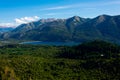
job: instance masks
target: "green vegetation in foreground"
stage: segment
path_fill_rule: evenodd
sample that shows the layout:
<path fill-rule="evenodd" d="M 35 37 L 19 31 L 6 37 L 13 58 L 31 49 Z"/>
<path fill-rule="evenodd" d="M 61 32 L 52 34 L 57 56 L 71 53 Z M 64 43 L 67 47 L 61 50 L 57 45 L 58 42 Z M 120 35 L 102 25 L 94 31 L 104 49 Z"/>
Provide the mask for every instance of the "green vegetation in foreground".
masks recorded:
<path fill-rule="evenodd" d="M 51 46 L 42 46 L 22 45 L 11 45 L 1 46 L 0 49 L 0 80 L 120 80 L 119 75 L 120 77 L 120 46 L 112 44 L 107 42 L 101 41 L 94 41 L 92 42 L 84 43 L 78 46 L 68 47 L 63 46 L 59 47 Z"/>

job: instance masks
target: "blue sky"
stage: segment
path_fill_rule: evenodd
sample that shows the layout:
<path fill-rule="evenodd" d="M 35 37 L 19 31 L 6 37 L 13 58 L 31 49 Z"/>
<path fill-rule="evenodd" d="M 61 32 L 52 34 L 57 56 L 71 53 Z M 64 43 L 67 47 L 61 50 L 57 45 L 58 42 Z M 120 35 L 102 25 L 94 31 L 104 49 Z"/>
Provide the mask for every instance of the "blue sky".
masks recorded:
<path fill-rule="evenodd" d="M 115 15 L 120 15 L 120 0 L 1 0 L 0 7 L 0 26 L 15 26 L 23 23 L 27 23 L 28 22 L 37 20 L 43 18 L 68 18 L 76 15 L 82 17 L 88 18 L 92 18 L 102 14 Z"/>

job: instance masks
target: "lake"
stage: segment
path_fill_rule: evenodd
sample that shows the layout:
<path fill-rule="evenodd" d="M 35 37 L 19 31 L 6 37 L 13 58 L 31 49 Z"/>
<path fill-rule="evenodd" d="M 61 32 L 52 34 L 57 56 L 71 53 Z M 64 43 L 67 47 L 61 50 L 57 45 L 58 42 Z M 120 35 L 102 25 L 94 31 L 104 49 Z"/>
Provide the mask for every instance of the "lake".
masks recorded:
<path fill-rule="evenodd" d="M 81 43 L 79 42 L 49 42 L 37 41 L 30 41 L 28 42 L 22 42 L 19 44 L 25 44 L 38 45 L 46 45 L 59 46 L 72 46 L 79 45 Z"/>

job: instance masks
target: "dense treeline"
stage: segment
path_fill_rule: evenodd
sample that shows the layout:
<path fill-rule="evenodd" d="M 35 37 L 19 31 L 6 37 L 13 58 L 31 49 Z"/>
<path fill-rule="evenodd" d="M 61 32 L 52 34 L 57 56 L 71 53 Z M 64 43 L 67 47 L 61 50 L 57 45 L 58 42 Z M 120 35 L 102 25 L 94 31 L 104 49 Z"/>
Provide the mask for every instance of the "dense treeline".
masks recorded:
<path fill-rule="evenodd" d="M 74 47 L 68 47 L 70 48 L 66 47 L 65 47 L 63 51 L 60 55 L 60 57 L 70 58 L 74 59 L 72 58 L 77 59 L 91 59 L 96 58 L 94 59 L 103 58 L 108 58 L 106 59 L 111 58 L 116 58 L 120 56 L 120 46 L 118 46 L 118 45 L 103 41 L 100 41 L 96 40 L 96 41 L 84 43 L 78 46 Z"/>
<path fill-rule="evenodd" d="M 57 46 L 42 46 L 24 45 L 9 45 L 1 46 L 0 49 L 0 80 L 119 80 L 120 72 L 120 46 L 106 42 L 102 41 L 92 41 L 94 42 L 90 42 L 84 43 L 80 45 L 71 47 L 63 46 L 55 47 Z"/>

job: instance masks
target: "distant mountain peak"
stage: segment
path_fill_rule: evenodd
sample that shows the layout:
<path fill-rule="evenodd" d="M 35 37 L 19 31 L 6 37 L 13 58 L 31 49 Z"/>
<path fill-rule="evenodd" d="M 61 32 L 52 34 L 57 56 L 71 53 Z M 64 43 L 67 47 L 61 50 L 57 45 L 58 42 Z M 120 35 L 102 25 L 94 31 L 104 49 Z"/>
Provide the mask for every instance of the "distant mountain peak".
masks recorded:
<path fill-rule="evenodd" d="M 99 16 L 98 21 L 99 22 L 103 22 L 105 19 L 104 15 L 100 15 L 102 16 Z"/>
<path fill-rule="evenodd" d="M 95 22 L 100 23 L 101 23 L 105 21 L 106 20 L 111 17 L 111 16 L 104 14 L 102 15 L 101 15 L 95 18 L 97 21 Z"/>
<path fill-rule="evenodd" d="M 80 17 L 78 16 L 74 16 L 70 19 L 73 19 L 75 21 L 80 21 Z"/>
<path fill-rule="evenodd" d="M 78 16 L 73 16 L 73 18 L 81 18 Z"/>
<path fill-rule="evenodd" d="M 46 19 L 40 19 L 40 22 L 44 23 L 47 22 L 51 22 L 57 20 L 54 18 L 50 18 Z"/>
<path fill-rule="evenodd" d="M 99 16 L 97 17 L 99 18 L 107 18 L 112 16 L 104 14 Z"/>
<path fill-rule="evenodd" d="M 69 19 L 75 22 L 85 22 L 90 20 L 90 18 L 83 18 L 78 16 L 74 16 L 70 18 Z"/>
<path fill-rule="evenodd" d="M 78 16 L 74 16 L 75 21 L 80 21 L 80 17 Z"/>
<path fill-rule="evenodd" d="M 102 16 L 107 17 L 111 15 L 103 14 L 101 15 L 99 16 Z"/>

